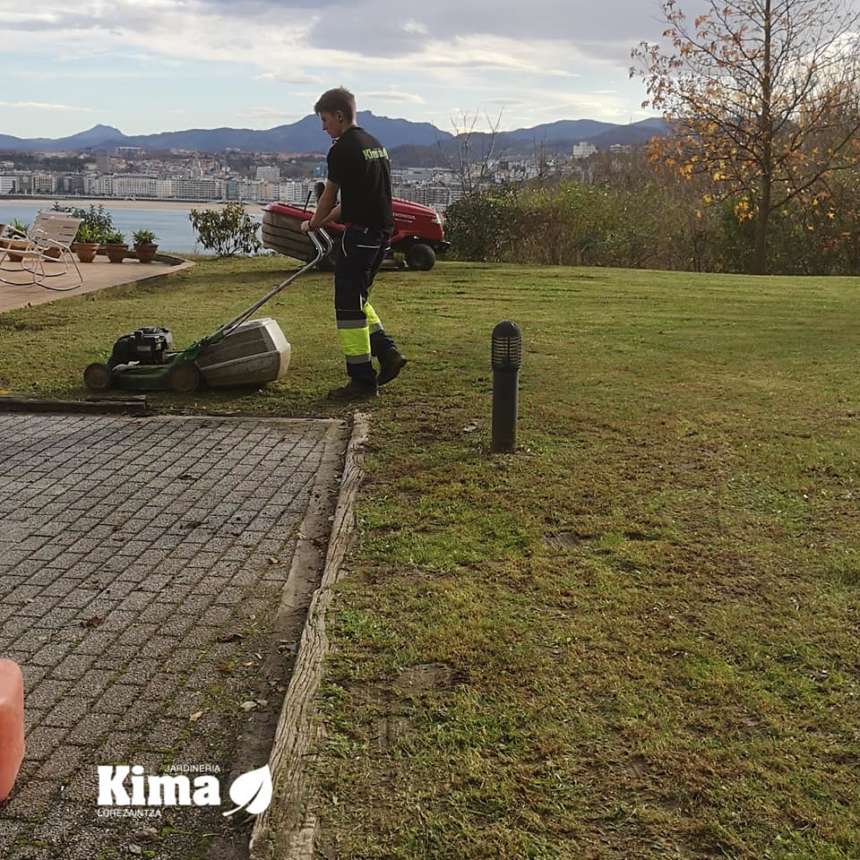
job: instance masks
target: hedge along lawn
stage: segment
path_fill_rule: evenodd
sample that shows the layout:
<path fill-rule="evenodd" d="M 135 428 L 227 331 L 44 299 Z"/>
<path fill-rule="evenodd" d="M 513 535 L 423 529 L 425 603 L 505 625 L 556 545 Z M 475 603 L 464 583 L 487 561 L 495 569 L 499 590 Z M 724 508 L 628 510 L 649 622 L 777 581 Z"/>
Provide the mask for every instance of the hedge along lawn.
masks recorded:
<path fill-rule="evenodd" d="M 860 384 L 856 376 L 860 287 L 855 279 L 754 278 L 620 270 L 536 268 L 449 263 L 424 274 L 393 272 L 382 275 L 373 302 L 413 362 L 373 405 L 366 479 L 358 512 L 361 533 L 335 601 L 333 648 L 321 700 L 327 735 L 318 770 L 323 854 L 347 858 L 661 857 L 849 858 L 860 844 L 860 660 L 857 647 L 860 576 Z M 80 394 L 80 370 L 120 334 L 146 322 L 173 326 L 181 345 L 212 328 L 281 277 L 286 260 L 204 263 L 178 277 L 0 316 L 0 386 L 17 393 Z M 321 397 L 343 374 L 332 323 L 330 276 L 315 275 L 292 285 L 273 307 L 296 351 L 287 381 L 266 391 L 151 397 L 163 409 L 298 415 L 338 414 Z M 494 323 L 507 316 L 521 324 L 525 337 L 519 454 L 489 457 L 489 335 Z"/>

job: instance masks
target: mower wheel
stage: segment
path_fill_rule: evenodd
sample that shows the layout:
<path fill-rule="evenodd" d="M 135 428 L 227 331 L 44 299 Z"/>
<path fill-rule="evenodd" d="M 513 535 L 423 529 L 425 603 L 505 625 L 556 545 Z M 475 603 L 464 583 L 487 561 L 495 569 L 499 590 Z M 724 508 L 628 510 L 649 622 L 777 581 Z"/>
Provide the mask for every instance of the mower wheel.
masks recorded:
<path fill-rule="evenodd" d="M 431 246 L 423 243 L 414 244 L 407 250 L 405 255 L 407 264 L 409 268 L 421 271 L 428 271 L 433 268 L 436 260 L 435 252 Z"/>
<path fill-rule="evenodd" d="M 97 392 L 101 392 L 109 390 L 112 382 L 110 369 L 106 364 L 97 362 L 87 366 L 83 375 L 85 385 L 90 391 Z"/>
<path fill-rule="evenodd" d="M 189 394 L 195 392 L 199 388 L 202 381 L 202 374 L 195 362 L 189 361 L 183 361 L 173 366 L 169 371 L 167 377 L 167 383 L 171 391 L 182 394 Z"/>

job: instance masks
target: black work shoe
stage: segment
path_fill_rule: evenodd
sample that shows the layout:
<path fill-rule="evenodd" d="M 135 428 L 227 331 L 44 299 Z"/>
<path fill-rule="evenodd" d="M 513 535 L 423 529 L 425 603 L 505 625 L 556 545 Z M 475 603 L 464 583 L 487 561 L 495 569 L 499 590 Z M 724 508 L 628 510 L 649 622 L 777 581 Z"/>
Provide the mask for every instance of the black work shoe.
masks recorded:
<path fill-rule="evenodd" d="M 361 400 L 375 398 L 378 394 L 378 389 L 376 384 L 359 382 L 351 380 L 347 385 L 329 391 L 327 397 L 331 400 L 344 401 Z"/>
<path fill-rule="evenodd" d="M 391 381 L 397 377 L 401 370 L 407 363 L 407 359 L 396 349 L 390 349 L 380 357 L 380 368 L 377 379 L 379 385 L 383 385 Z"/>

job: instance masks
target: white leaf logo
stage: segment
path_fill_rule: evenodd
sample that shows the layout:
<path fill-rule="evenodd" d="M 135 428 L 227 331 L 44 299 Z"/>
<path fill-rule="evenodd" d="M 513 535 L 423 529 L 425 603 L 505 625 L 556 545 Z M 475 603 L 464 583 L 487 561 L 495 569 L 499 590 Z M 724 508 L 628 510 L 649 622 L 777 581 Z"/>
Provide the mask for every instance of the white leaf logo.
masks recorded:
<path fill-rule="evenodd" d="M 264 812 L 271 802 L 273 790 L 270 770 L 268 764 L 260 768 L 250 771 L 239 776 L 230 786 L 229 793 L 231 799 L 238 807 L 222 814 L 225 816 L 229 816 L 243 809 L 247 812 L 255 815 Z"/>

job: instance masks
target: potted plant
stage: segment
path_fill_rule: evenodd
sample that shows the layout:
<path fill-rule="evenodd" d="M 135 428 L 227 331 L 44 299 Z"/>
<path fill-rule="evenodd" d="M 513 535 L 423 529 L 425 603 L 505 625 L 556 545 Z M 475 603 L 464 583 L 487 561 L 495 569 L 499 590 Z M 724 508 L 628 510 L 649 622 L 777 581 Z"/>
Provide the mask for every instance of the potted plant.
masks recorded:
<path fill-rule="evenodd" d="M 89 242 L 102 243 L 105 234 L 113 230 L 112 217 L 108 211 L 101 204 L 97 209 L 94 205 L 90 205 L 89 209 L 79 208 L 66 209 L 70 215 L 82 219 L 75 242 L 71 246 L 71 250 L 77 254 L 76 244 L 81 241 L 80 232 L 85 226 L 89 231 Z"/>
<path fill-rule="evenodd" d="M 133 233 L 134 249 L 140 263 L 151 263 L 154 257 L 158 247 L 157 243 L 157 238 L 151 230 L 147 229 L 141 229 Z"/>
<path fill-rule="evenodd" d="M 75 251 L 81 263 L 92 263 L 98 251 L 100 244 L 98 240 L 98 235 L 94 228 L 88 224 L 82 223 L 79 227 L 76 236 L 76 241 L 74 244 Z"/>
<path fill-rule="evenodd" d="M 122 233 L 118 231 L 109 231 L 103 236 L 104 250 L 111 263 L 122 263 L 128 252 L 128 247 Z"/>
<path fill-rule="evenodd" d="M 27 240 L 10 237 L 2 240 L 2 247 L 8 249 L 8 260 L 11 262 L 22 262 L 24 255 L 13 252 L 16 248 L 23 250 L 27 248 L 29 244 Z M 9 226 L 14 231 L 21 234 L 25 234 L 29 228 L 29 225 L 16 219 L 14 219 Z"/>

